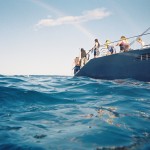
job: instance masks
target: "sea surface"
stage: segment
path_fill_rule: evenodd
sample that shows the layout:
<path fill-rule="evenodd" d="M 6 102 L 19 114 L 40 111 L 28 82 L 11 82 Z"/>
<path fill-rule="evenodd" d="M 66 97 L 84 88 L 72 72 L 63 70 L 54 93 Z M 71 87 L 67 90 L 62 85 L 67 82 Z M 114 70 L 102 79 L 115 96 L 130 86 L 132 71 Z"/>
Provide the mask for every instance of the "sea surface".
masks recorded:
<path fill-rule="evenodd" d="M 79 77 L 63 76 L 6 76 L 0 75 L 0 150 L 150 150 L 150 83 L 130 79 L 122 80 L 103 80 Z"/>

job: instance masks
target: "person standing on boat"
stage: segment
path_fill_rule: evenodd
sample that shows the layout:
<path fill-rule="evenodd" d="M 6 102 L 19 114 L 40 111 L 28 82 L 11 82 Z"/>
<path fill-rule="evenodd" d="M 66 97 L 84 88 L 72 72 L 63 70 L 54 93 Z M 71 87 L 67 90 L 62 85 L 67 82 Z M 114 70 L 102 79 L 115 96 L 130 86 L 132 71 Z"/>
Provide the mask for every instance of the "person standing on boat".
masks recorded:
<path fill-rule="evenodd" d="M 91 50 L 92 54 L 94 50 L 94 58 L 97 58 L 100 53 L 99 51 L 100 45 L 100 44 L 98 40 L 99 39 L 95 39 L 95 43 L 93 48 Z"/>
<path fill-rule="evenodd" d="M 79 57 L 76 57 L 74 60 L 75 67 L 74 68 L 74 74 L 76 74 L 80 69 L 80 61 Z"/>
<path fill-rule="evenodd" d="M 136 41 L 141 45 L 141 48 L 145 48 L 145 44 L 141 38 L 140 36 L 139 39 L 138 37 Z"/>
<path fill-rule="evenodd" d="M 81 49 L 81 67 L 83 67 L 87 62 L 86 52 L 82 47 Z"/>
<path fill-rule="evenodd" d="M 120 40 L 116 45 L 116 46 L 120 46 L 120 52 L 125 52 L 129 50 L 129 43 L 126 37 L 125 36 L 121 36 Z"/>
<path fill-rule="evenodd" d="M 105 45 L 108 50 L 107 55 L 115 54 L 116 52 L 116 50 L 109 40 L 106 40 Z"/>

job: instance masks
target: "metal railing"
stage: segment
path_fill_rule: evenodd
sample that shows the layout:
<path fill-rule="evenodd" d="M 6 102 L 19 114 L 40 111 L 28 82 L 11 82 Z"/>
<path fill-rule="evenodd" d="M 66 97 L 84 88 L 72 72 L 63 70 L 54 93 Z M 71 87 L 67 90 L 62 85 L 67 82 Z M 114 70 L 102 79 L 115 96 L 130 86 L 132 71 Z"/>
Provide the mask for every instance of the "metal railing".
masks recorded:
<path fill-rule="evenodd" d="M 132 49 L 131 49 L 131 45 L 135 44 L 133 43 L 137 41 L 136 40 L 140 37 L 147 35 L 150 35 L 150 33 L 148 33 L 142 32 L 144 33 L 134 36 L 128 37 L 125 39 L 129 40 L 130 39 L 137 38 L 135 39 L 131 42 L 129 43 L 130 49 L 128 50 L 134 50 Z M 106 53 L 106 51 L 108 51 L 106 47 L 106 44 L 104 44 L 100 46 L 101 50 L 100 48 L 100 52 Z M 122 40 L 118 40 L 116 41 L 111 42 L 108 44 L 112 45 L 112 44 L 120 42 Z M 88 55 L 92 50 L 92 49 L 88 51 L 86 55 Z M 146 44 L 145 47 L 148 46 L 150 46 L 150 44 Z M 147 32 L 150 28 L 149 28 L 145 31 Z M 102 55 L 105 56 L 107 55 Z"/>
<path fill-rule="evenodd" d="M 127 40 L 135 38 L 132 42 L 129 43 L 130 49 L 128 50 L 133 50 L 135 49 L 131 49 L 131 45 L 133 45 L 137 40 L 137 39 L 146 35 L 150 35 L 150 33 L 145 33 L 148 32 L 150 29 L 150 27 L 147 29 L 141 34 L 134 36 L 128 37 L 126 38 Z M 101 50 L 100 48 L 101 57 L 104 56 L 106 56 L 108 51 L 107 47 L 106 49 L 106 44 L 104 44 L 100 46 Z M 108 44 L 113 45 L 115 43 L 117 43 L 121 41 L 122 40 L 119 40 L 111 42 Z M 88 61 L 90 60 L 89 54 L 92 50 L 91 48 L 86 54 L 86 58 L 87 56 L 89 58 Z M 146 44 L 148 45 L 144 45 L 146 46 L 150 46 L 150 44 Z M 75 67 L 72 69 L 73 70 Z"/>

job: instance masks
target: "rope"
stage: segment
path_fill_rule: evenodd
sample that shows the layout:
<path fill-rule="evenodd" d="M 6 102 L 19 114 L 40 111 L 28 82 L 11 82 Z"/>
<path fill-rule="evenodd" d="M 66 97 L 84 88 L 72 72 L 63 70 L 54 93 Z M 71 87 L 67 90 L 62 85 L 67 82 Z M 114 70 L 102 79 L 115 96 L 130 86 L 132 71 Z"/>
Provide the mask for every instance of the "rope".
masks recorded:
<path fill-rule="evenodd" d="M 146 33 L 144 34 L 140 35 L 142 34 L 139 35 L 126 38 L 126 39 L 130 39 L 142 36 L 150 34 L 150 33 Z M 111 43 L 115 43 L 120 41 L 122 40 L 119 40 L 115 41 L 111 42 Z M 105 46 L 105 44 L 101 45 L 104 46 Z"/>
<path fill-rule="evenodd" d="M 150 34 L 150 33 L 144 33 L 147 32 L 150 28 L 149 28 L 142 34 L 138 35 L 126 38 L 127 39 L 129 39 L 136 38 L 136 39 L 142 36 L 144 36 Z M 122 40 L 118 40 L 116 41 L 110 42 L 110 44 L 115 43 L 120 41 Z M 99 47 L 104 47 L 106 45 L 104 44 Z M 86 55 L 90 53 L 92 49 L 90 50 L 89 51 Z M 130 47 L 132 45 L 133 41 L 130 43 Z M 134 43 L 136 41 L 135 39 Z"/>
<path fill-rule="evenodd" d="M 136 39 L 132 41 L 129 45 L 131 46 L 139 37 L 144 36 L 150 34 L 150 33 L 146 33 L 149 29 L 150 31 L 150 26 L 148 29 L 141 34 L 134 36 L 132 36 L 125 39 L 129 39 L 136 38 Z M 91 48 L 86 54 L 86 56 L 90 54 L 89 53 L 93 50 Z M 118 40 L 116 41 L 110 42 L 110 44 L 115 43 L 120 41 L 122 40 Z M 99 47 L 103 47 L 106 45 L 104 44 Z M 75 67 L 72 69 L 73 70 Z M 103 49 L 105 48 L 101 48 Z"/>
<path fill-rule="evenodd" d="M 149 30 L 150 30 L 150 27 L 146 30 L 140 35 L 136 38 L 137 39 L 135 40 L 130 43 L 130 47 L 135 41 L 142 36 Z"/>

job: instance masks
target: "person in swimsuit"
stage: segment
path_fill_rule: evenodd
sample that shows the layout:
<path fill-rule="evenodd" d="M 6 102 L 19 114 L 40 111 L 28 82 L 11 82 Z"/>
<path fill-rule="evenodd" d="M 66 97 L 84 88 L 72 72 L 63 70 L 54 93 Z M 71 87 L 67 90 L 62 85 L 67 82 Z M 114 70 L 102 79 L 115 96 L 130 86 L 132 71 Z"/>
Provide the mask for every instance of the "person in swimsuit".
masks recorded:
<path fill-rule="evenodd" d="M 74 74 L 76 74 L 80 69 L 80 61 L 79 57 L 76 57 L 74 60 L 75 67 L 74 68 Z"/>
<path fill-rule="evenodd" d="M 81 67 L 82 67 L 87 63 L 87 59 L 86 52 L 82 47 L 81 50 Z"/>
<path fill-rule="evenodd" d="M 98 40 L 99 39 L 95 39 L 95 43 L 93 48 L 91 50 L 92 54 L 94 50 L 94 58 L 97 58 L 100 52 L 99 53 L 100 44 Z"/>
<path fill-rule="evenodd" d="M 107 40 L 106 39 L 105 45 L 108 50 L 107 56 L 108 55 L 115 54 L 116 53 L 116 49 L 114 47 L 111 43 L 111 41 Z"/>
<path fill-rule="evenodd" d="M 121 36 L 120 40 L 116 45 L 116 46 L 120 46 L 120 52 L 124 52 L 128 51 L 130 46 L 129 47 L 129 43 L 126 37 L 125 36 Z"/>

